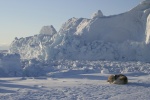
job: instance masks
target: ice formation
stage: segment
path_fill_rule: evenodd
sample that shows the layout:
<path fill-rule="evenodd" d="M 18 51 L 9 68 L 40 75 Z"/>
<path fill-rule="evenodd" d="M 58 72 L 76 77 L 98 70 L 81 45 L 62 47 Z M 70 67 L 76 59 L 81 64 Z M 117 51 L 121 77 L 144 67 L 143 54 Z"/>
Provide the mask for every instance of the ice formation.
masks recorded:
<path fill-rule="evenodd" d="M 51 35 L 53 35 L 57 33 L 57 32 L 53 26 L 51 25 L 49 26 L 43 26 L 40 32 L 40 34 Z"/>
<path fill-rule="evenodd" d="M 25 38 L 15 39 L 12 43 L 10 47 L 10 53 L 19 53 L 22 59 L 31 59 L 35 58 L 46 61 L 47 60 L 57 60 L 61 59 L 80 60 L 114 60 L 137 61 L 150 61 L 150 52 L 149 54 L 150 46 L 150 29 L 149 31 L 150 23 L 150 0 L 145 0 L 134 8 L 127 12 L 121 14 L 110 16 L 104 16 L 100 10 L 95 13 L 92 17 L 92 19 L 82 18 L 72 18 L 63 24 L 61 28 L 58 33 L 52 26 L 44 26 L 38 35 L 27 37 Z"/>
<path fill-rule="evenodd" d="M 91 18 L 93 19 L 103 17 L 103 12 L 102 14 L 101 10 L 99 10 L 93 14 Z"/>
<path fill-rule="evenodd" d="M 20 55 L 18 54 L 14 54 L 0 53 L 0 76 L 10 76 L 8 77 L 15 76 L 22 76 L 22 69 L 20 59 Z"/>

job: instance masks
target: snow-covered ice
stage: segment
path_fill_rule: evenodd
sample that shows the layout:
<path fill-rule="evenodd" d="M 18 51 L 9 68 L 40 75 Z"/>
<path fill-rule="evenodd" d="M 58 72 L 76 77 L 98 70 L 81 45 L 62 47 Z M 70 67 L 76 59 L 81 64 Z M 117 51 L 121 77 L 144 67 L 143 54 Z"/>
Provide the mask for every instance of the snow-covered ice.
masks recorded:
<path fill-rule="evenodd" d="M 60 77 L 62 78 L 55 76 L 55 78 L 51 77 L 39 78 L 34 77 L 14 78 L 0 78 L 0 100 L 149 100 L 150 92 L 150 76 L 148 75 L 142 75 L 136 76 L 136 73 L 127 73 L 126 75 L 128 76 L 129 80 L 129 84 L 125 85 L 113 85 L 106 82 L 108 74 L 105 74 L 96 73 L 92 74 L 76 74 L 71 76 L 65 77 Z"/>
<path fill-rule="evenodd" d="M 58 33 L 52 25 L 48 26 L 43 26 L 40 32 L 36 35 L 23 38 L 15 38 L 15 39 L 10 46 L 9 53 L 4 52 L 0 54 L 0 100 L 149 100 L 150 94 L 150 52 L 149 54 L 150 46 L 150 14 L 150 0 L 145 0 L 131 10 L 121 14 L 109 16 L 104 16 L 100 9 L 92 15 L 91 19 L 85 18 L 71 18 L 63 24 Z M 111 84 L 107 83 L 107 79 L 109 75 L 114 74 L 121 74 L 125 74 L 128 78 L 129 83 L 125 85 L 119 85 Z"/>
<path fill-rule="evenodd" d="M 0 53 L 0 76 L 7 77 L 18 76 L 22 76 L 22 70 L 20 56 L 19 54 L 14 54 Z"/>
<path fill-rule="evenodd" d="M 125 99 L 132 100 L 149 100 L 150 92 L 150 65 L 149 63 L 139 62 L 133 62 L 111 61 L 55 61 L 51 62 L 51 67 L 44 67 L 45 64 L 42 64 L 41 65 L 43 65 L 43 69 L 41 69 L 40 62 L 39 64 L 35 62 L 37 61 L 33 60 L 26 65 L 26 66 L 24 70 L 23 68 L 23 73 L 26 75 L 23 77 L 14 77 L 10 78 L 10 77 L 0 78 L 0 100 L 127 100 Z M 123 85 L 119 85 L 111 84 L 107 83 L 107 79 L 109 75 L 114 74 L 122 73 L 128 77 L 129 84 Z M 26 76 L 31 76 L 29 77 Z"/>
<path fill-rule="evenodd" d="M 146 0 L 135 7 L 129 11 L 116 15 L 106 16 L 99 10 L 93 14 L 92 19 L 84 18 L 74 18 L 76 17 L 71 18 L 63 24 L 58 33 L 52 25 L 48 26 L 44 26 L 41 30 L 38 35 L 23 38 L 15 39 L 12 43 L 10 47 L 10 53 L 19 53 L 22 59 L 32 59 L 36 58 L 42 60 L 59 60 L 63 59 L 74 60 L 111 60 L 134 61 L 143 61 L 150 62 L 150 52 L 149 54 L 150 46 L 149 40 L 150 34 L 150 25 L 149 18 L 150 8 L 149 1 Z"/>

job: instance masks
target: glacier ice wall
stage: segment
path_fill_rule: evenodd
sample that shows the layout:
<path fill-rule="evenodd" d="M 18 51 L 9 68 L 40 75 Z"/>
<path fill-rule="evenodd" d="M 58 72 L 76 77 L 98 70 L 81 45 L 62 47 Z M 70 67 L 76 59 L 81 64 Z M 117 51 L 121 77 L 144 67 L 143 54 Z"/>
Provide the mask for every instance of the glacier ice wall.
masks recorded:
<path fill-rule="evenodd" d="M 17 38 L 13 41 L 10 47 L 10 53 L 19 53 L 22 59 L 29 59 L 36 58 L 42 60 L 55 60 L 60 59 L 83 60 L 125 60 L 139 61 L 137 60 L 144 61 L 150 61 L 150 52 L 149 54 L 150 46 L 149 42 L 150 40 L 150 29 L 149 31 L 150 24 L 149 20 L 150 8 L 150 0 L 146 0 L 141 3 L 129 11 L 121 14 L 109 16 L 104 16 L 100 10 L 92 15 L 92 19 L 82 18 L 72 18 L 63 24 L 59 31 L 57 33 L 53 26 L 45 26 L 41 29 L 40 34 L 24 38 L 17 39 Z"/>

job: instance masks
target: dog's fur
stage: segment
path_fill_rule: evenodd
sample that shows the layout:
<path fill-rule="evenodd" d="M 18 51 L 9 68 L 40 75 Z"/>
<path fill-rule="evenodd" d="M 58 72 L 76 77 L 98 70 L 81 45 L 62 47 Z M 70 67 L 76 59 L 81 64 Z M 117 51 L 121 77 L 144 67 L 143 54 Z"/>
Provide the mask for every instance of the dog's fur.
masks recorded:
<path fill-rule="evenodd" d="M 109 76 L 107 82 L 109 82 L 111 84 L 127 84 L 128 83 L 128 79 L 125 75 L 121 74 L 117 74 L 119 75 L 113 75 Z"/>

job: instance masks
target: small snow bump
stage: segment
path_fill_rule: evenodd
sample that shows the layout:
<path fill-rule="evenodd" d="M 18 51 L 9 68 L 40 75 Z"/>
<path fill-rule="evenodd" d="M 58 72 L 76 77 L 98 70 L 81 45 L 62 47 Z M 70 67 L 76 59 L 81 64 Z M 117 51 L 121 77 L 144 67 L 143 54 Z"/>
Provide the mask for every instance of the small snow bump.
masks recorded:
<path fill-rule="evenodd" d="M 105 68 L 104 67 L 101 71 L 101 74 L 109 74 L 109 70 Z"/>

